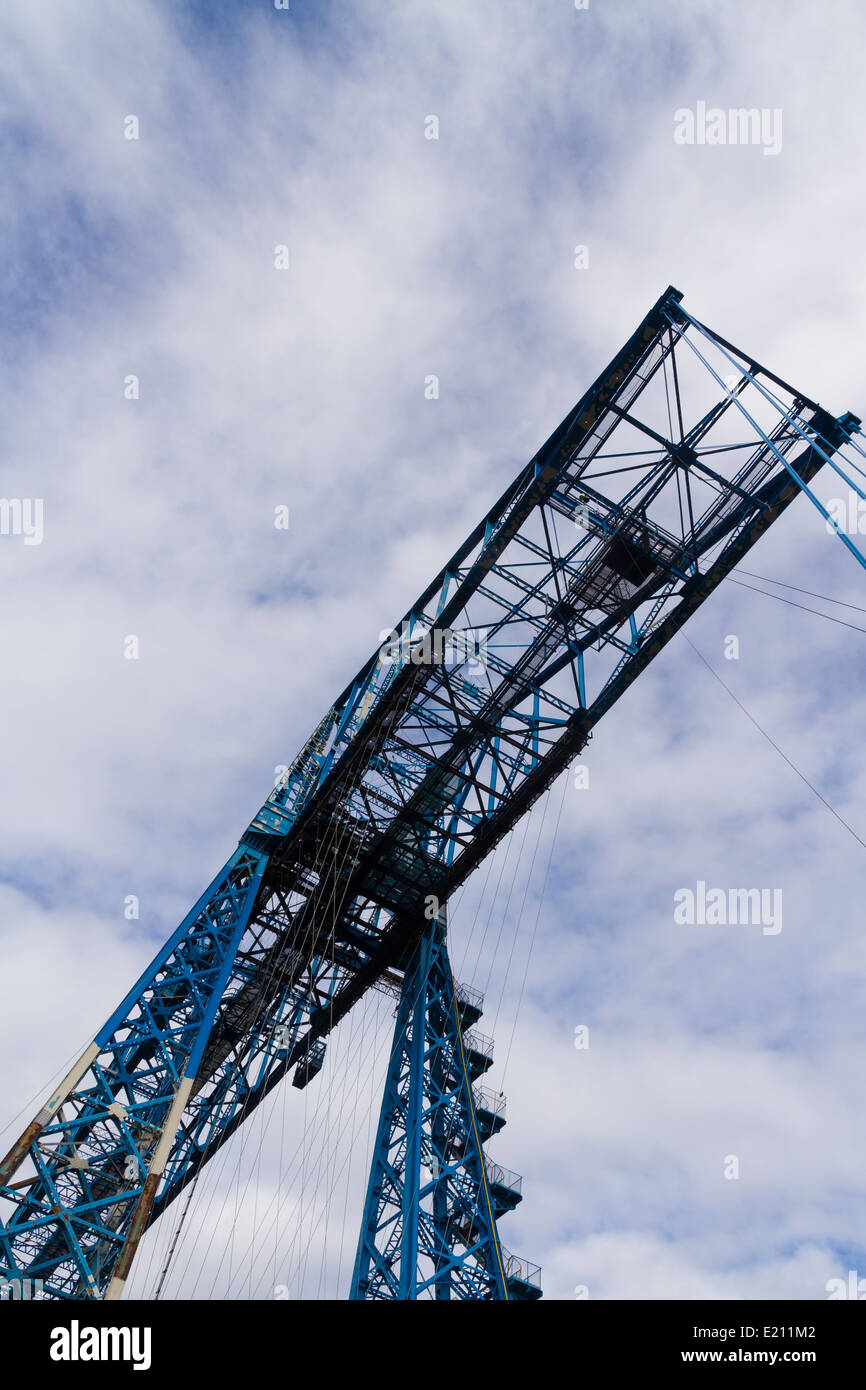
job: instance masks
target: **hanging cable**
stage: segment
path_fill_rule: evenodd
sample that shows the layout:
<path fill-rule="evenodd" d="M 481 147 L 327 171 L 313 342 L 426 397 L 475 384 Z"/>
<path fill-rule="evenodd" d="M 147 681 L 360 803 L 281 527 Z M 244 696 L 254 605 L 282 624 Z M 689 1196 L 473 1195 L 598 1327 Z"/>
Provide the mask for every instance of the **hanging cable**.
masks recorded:
<path fill-rule="evenodd" d="M 784 597 L 742 582 L 733 578 L 732 576 L 728 576 L 729 582 L 738 586 L 774 599 L 785 604 L 821 617 L 833 623 L 866 634 L 866 629 L 806 606 Z"/>
<path fill-rule="evenodd" d="M 818 789 L 800 770 L 763 727 L 759 723 L 709 662 L 695 646 L 684 632 L 684 639 L 695 654 L 711 674 L 725 690 L 743 713 L 791 769 L 858 843 L 866 850 L 866 843 L 847 821 L 841 815 Z"/>
<path fill-rule="evenodd" d="M 805 595 L 818 598 L 829 603 L 851 609 L 858 612 L 866 613 L 866 608 L 836 599 L 811 591 L 803 589 L 785 582 L 765 576 L 755 574 L 737 567 L 734 571 L 735 574 L 744 574 L 748 577 L 777 585 Z"/>

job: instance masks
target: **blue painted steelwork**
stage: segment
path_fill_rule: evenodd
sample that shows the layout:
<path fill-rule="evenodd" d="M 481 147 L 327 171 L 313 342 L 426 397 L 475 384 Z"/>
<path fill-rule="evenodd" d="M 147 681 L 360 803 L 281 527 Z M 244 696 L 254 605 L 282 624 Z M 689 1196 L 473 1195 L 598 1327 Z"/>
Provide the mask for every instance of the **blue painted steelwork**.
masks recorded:
<path fill-rule="evenodd" d="M 140 1237 L 285 1075 L 308 1085 L 322 1067 L 325 1036 L 368 989 L 406 972 L 426 931 L 425 903 L 432 894 L 442 905 L 586 744 L 596 724 L 826 462 L 841 456 L 859 473 L 856 416 L 834 417 L 687 315 L 670 288 L 553 434 L 508 487 L 330 709 L 242 836 L 238 850 L 118 1010 L 0 1164 L 0 1273 L 43 1280 L 44 1298 L 118 1297 Z"/>
<path fill-rule="evenodd" d="M 866 570 L 866 557 L 831 516 L 808 486 L 790 466 L 784 456 L 742 403 L 737 392 L 730 390 L 731 400 L 783 466 L 841 541 L 862 567 Z M 790 417 L 791 428 L 807 443 L 811 442 L 826 463 L 862 499 L 866 502 L 866 492 L 840 467 L 831 450 L 812 440 L 795 415 Z M 685 315 L 689 323 L 708 339 L 720 346 L 729 364 L 743 370 L 742 363 L 737 361 L 736 350 L 690 315 Z M 789 416 L 784 404 L 750 371 L 748 375 L 750 383 L 756 387 L 763 399 L 775 407 L 778 414 L 787 420 Z M 719 386 L 726 389 L 723 379 L 692 340 L 684 339 Z M 852 460 L 851 465 L 857 472 L 863 473 Z M 850 441 L 851 428 L 848 432 Z"/>
<path fill-rule="evenodd" d="M 480 1000 L 454 983 L 447 951 L 443 908 L 433 915 L 412 956 L 402 986 L 350 1295 L 353 1300 L 415 1299 L 527 1300 L 541 1297 L 540 1272 L 502 1249 L 496 1219 L 521 1201 L 520 1177 L 485 1161 L 484 1142 L 504 1124 L 504 1099 L 472 1084 L 490 1066 L 492 1044 L 467 1028 L 480 1015 Z"/>

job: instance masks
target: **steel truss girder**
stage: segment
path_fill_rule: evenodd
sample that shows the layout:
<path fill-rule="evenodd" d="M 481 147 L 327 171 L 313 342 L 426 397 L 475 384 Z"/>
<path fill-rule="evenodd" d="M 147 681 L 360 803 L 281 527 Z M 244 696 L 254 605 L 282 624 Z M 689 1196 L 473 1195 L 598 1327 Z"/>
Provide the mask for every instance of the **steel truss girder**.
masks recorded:
<path fill-rule="evenodd" d="M 96 1297 L 122 1277 L 140 1234 L 185 1187 L 278 1082 L 300 1065 L 368 988 L 407 965 L 424 929 L 427 897 L 445 901 L 587 743 L 596 724 L 784 510 L 826 462 L 836 469 L 860 426 L 855 416 L 832 416 L 688 315 L 672 288 L 657 302 L 627 343 L 431 583 L 399 625 L 408 634 L 391 661 L 376 651 L 338 698 L 246 830 L 237 851 L 67 1079 L 0 1164 L 0 1268 L 13 1276 L 46 1277 L 46 1297 Z M 484 634 L 489 660 L 472 667 L 462 648 L 454 660 L 415 661 L 431 631 Z M 134 1124 L 107 1110 L 112 1104 L 133 1115 Z M 193 959 L 207 932 L 214 946 Z"/>

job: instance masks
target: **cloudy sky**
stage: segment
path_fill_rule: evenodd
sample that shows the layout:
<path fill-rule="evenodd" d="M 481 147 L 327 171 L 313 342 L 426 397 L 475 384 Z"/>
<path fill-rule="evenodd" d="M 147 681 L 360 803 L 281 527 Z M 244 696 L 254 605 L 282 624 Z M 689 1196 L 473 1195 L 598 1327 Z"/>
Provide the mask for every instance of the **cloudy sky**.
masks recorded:
<path fill-rule="evenodd" d="M 863 10 L 856 0 L 589 0 L 331 0 L 194 0 L 133 6 L 122 0 L 6 0 L 0 25 L 4 167 L 0 401 L 4 497 L 44 499 L 43 543 L 0 535 L 4 795 L 0 801 L 0 1037 L 6 1061 L 0 1119 L 13 1137 L 54 1075 L 85 1043 L 230 853 L 274 778 L 363 660 L 670 284 L 684 291 L 686 307 L 833 411 L 863 412 Z M 588 752 L 589 788 L 562 781 L 468 886 L 451 917 L 455 969 L 488 993 L 482 1031 L 496 1033 L 495 1085 L 508 1091 L 509 1122 L 490 1155 L 525 1176 L 523 1205 L 501 1223 L 504 1244 L 541 1264 L 547 1298 L 825 1298 L 828 1279 L 865 1271 L 866 963 L 861 918 L 866 850 L 764 739 L 680 635 L 599 727 Z M 392 1004 L 378 995 L 346 1021 L 316 1085 L 277 1096 L 203 1181 L 165 1296 L 345 1297 Z M 857 715 L 866 634 L 728 583 L 688 623 L 688 638 L 835 811 L 866 840 L 866 763 Z M 845 609 L 780 587 L 779 594 L 866 629 L 864 573 L 803 498 L 750 554 L 749 571 L 856 606 Z M 784 929 L 676 925 L 674 892 L 695 883 L 781 889 Z M 677 144 L 675 111 L 699 104 L 781 112 L 781 146 Z M 132 1291 L 152 1294 L 168 1229 L 144 1246 Z M 138 922 L 122 915 L 128 894 L 141 900 Z M 289 531 L 273 527 L 277 506 L 290 507 Z M 826 500 L 841 495 L 832 476 L 817 485 Z M 739 660 L 724 659 L 727 636 L 739 637 Z"/>

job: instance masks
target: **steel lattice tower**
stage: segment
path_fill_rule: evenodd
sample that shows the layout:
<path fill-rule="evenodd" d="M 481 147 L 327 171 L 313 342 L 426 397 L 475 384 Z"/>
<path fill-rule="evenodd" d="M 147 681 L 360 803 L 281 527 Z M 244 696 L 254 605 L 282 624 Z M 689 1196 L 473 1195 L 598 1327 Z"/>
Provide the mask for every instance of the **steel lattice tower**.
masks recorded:
<path fill-rule="evenodd" d="M 496 1221 L 522 1199 L 520 1176 L 486 1160 L 483 1146 L 504 1124 L 504 1097 L 472 1084 L 491 1066 L 492 1041 L 476 1032 L 473 1026 L 481 1015 L 481 996 L 455 983 L 448 958 L 443 908 L 438 910 L 422 933 L 403 980 L 352 1285 L 351 1299 L 416 1299 L 429 1294 L 438 1299 L 534 1299 L 540 1296 L 539 1270 L 502 1249 Z"/>
<path fill-rule="evenodd" d="M 808 484 L 826 463 L 866 498 L 841 461 L 860 475 L 859 418 L 832 415 L 686 313 L 678 290 L 668 289 L 601 375 L 506 490 L 332 706 L 244 832 L 238 848 L 0 1164 L 0 1269 L 6 1278 L 43 1280 L 43 1298 L 119 1298 L 141 1236 L 285 1076 L 305 1087 L 322 1067 L 327 1034 L 367 991 L 385 981 L 402 992 L 353 1285 L 354 1297 L 508 1298 L 538 1294 L 537 1271 L 509 1258 L 499 1242 L 496 1218 L 514 1202 L 520 1181 L 485 1162 L 483 1129 L 497 1119 L 471 1085 L 488 1055 L 467 1033 L 472 996 L 452 990 L 441 911 L 453 893 L 586 745 L 597 723 L 802 490 L 823 511 Z"/>

